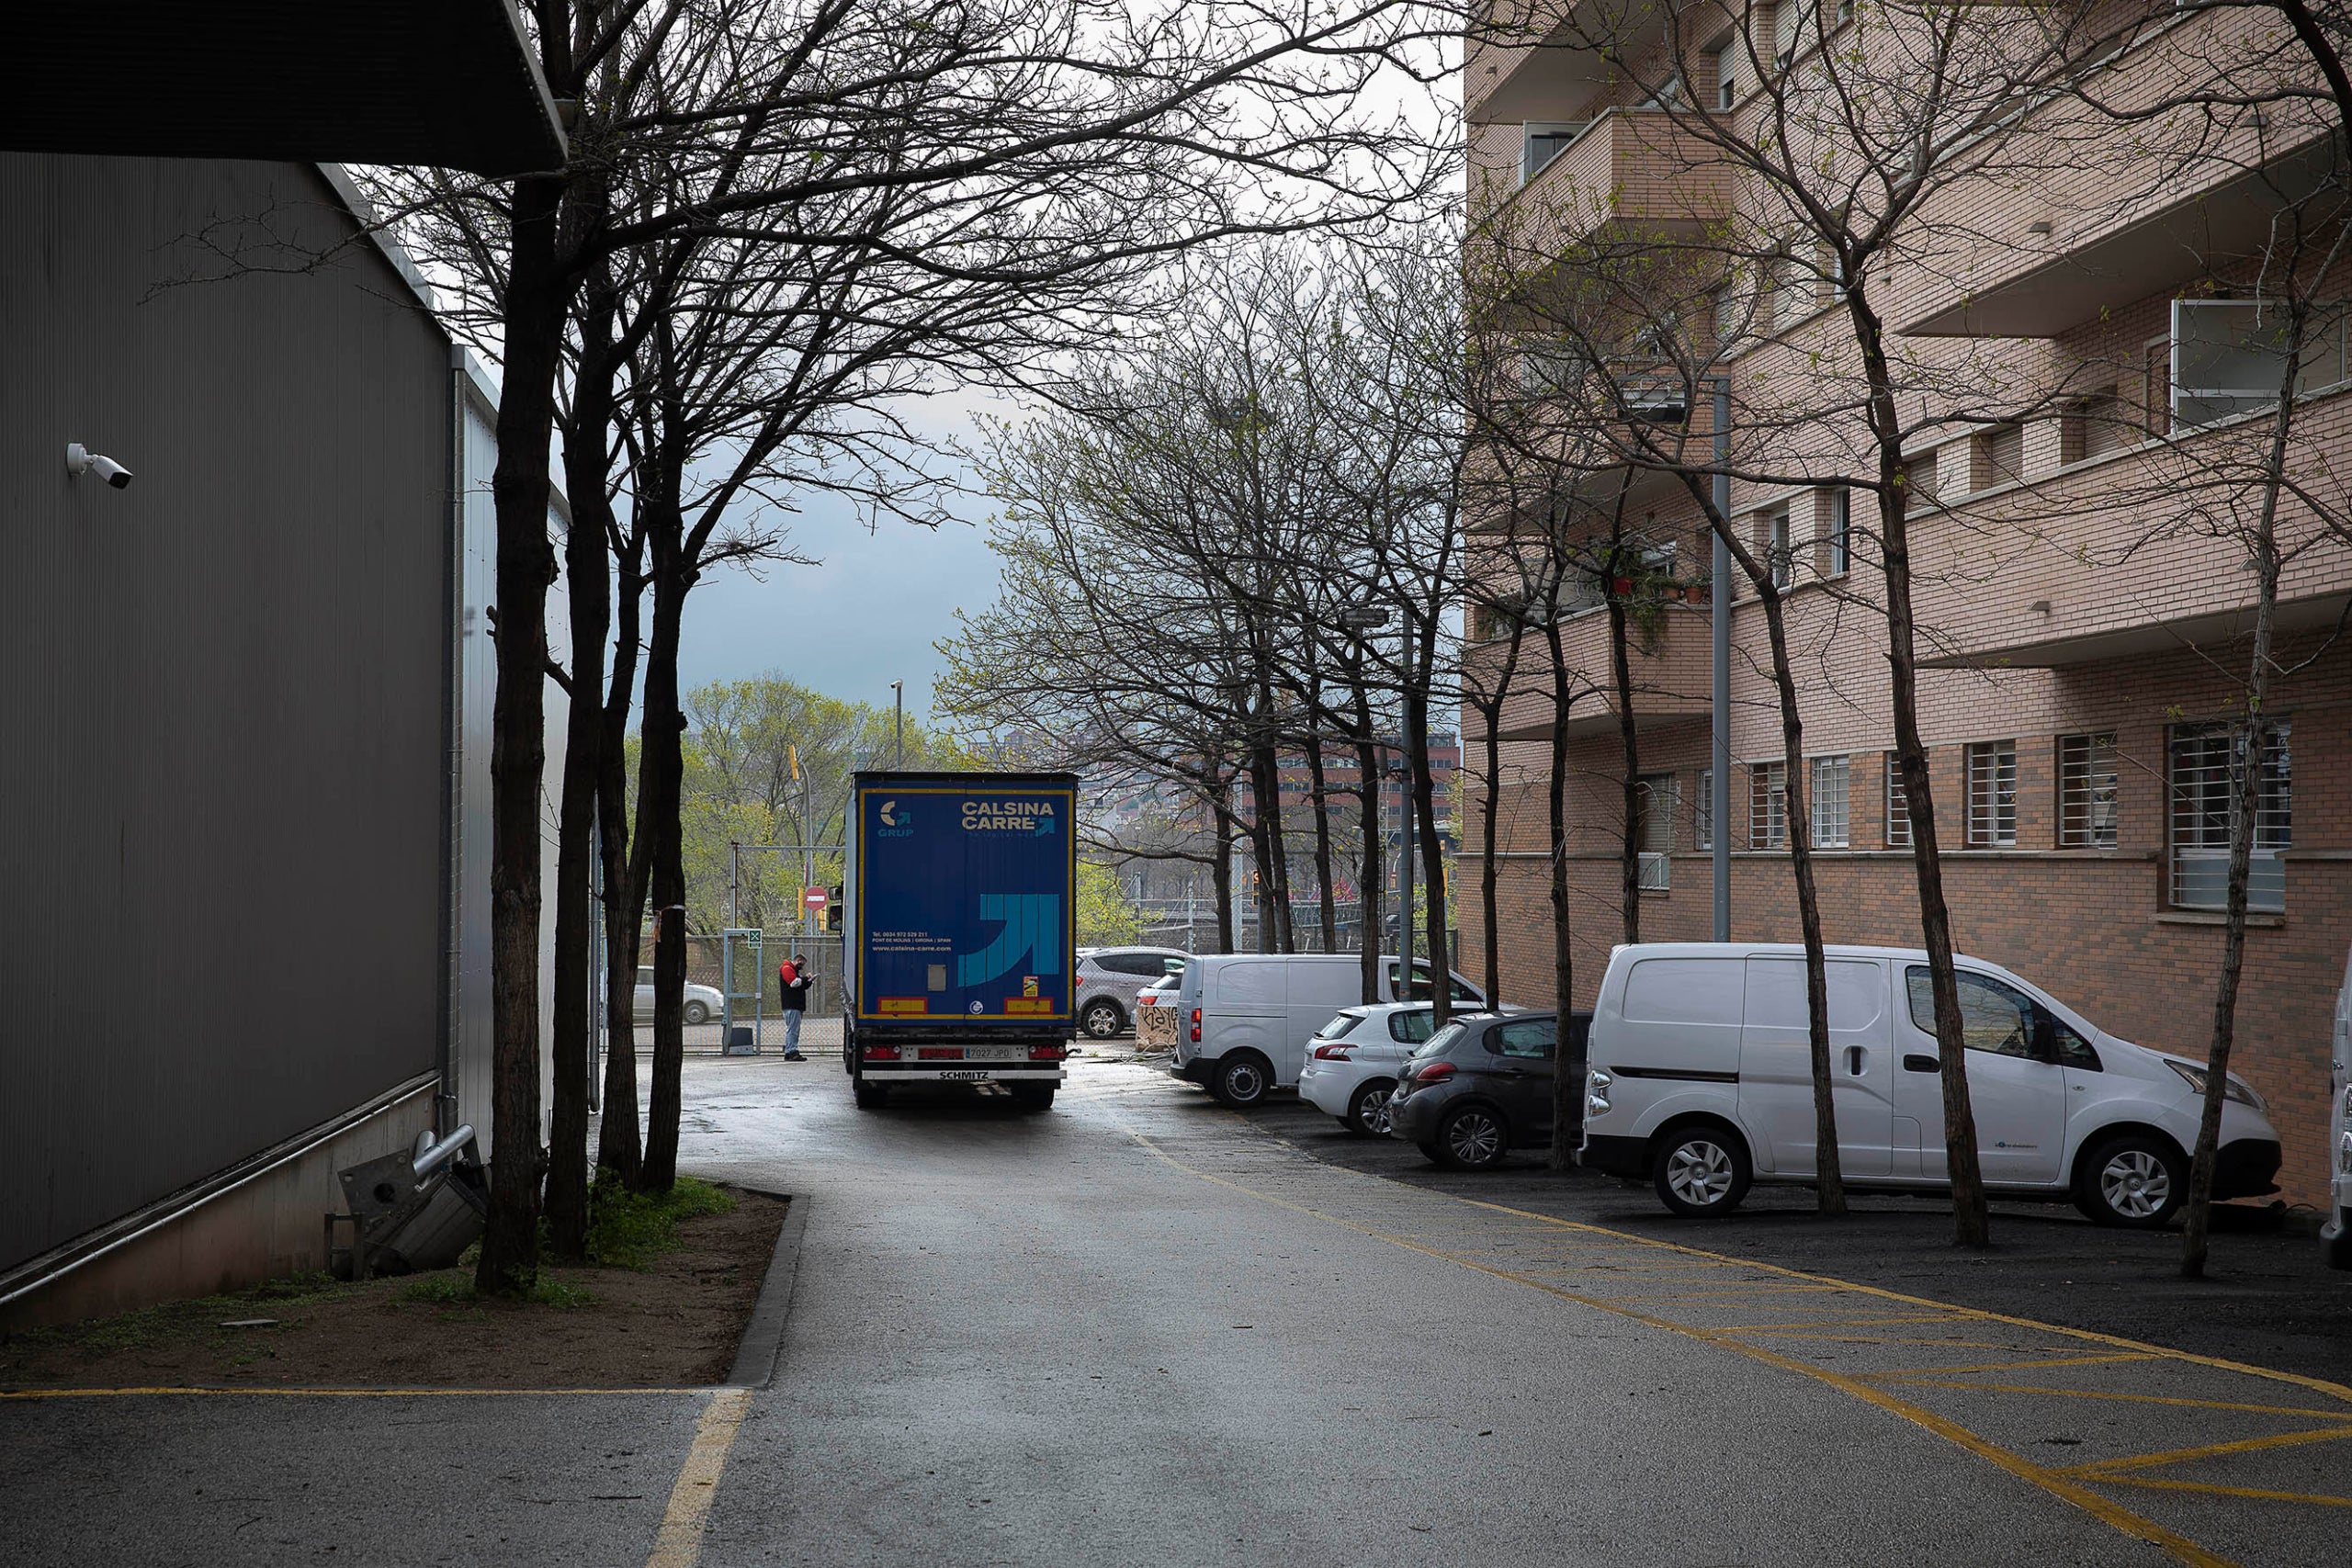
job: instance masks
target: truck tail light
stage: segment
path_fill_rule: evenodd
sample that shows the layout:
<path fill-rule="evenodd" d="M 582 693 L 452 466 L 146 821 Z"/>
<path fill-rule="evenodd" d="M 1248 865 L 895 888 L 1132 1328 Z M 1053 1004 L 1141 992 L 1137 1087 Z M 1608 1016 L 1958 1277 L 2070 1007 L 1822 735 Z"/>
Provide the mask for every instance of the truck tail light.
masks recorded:
<path fill-rule="evenodd" d="M 1335 1043 L 1319 1045 L 1315 1048 L 1313 1055 L 1317 1060 L 1346 1062 L 1351 1059 L 1349 1046 Z"/>
<path fill-rule="evenodd" d="M 900 1048 L 895 1045 L 880 1044 L 868 1044 L 862 1049 L 862 1058 L 867 1061 L 897 1061 L 901 1059 Z"/>
<path fill-rule="evenodd" d="M 1028 1055 L 1031 1060 L 1045 1061 L 1061 1061 L 1066 1055 L 1066 1048 L 1057 1044 L 1035 1044 L 1029 1048 Z"/>
<path fill-rule="evenodd" d="M 1202 1009 L 1196 1008 L 1191 1010 L 1190 1026 L 1190 1042 L 1195 1043 L 1200 1043 L 1202 1038 Z"/>

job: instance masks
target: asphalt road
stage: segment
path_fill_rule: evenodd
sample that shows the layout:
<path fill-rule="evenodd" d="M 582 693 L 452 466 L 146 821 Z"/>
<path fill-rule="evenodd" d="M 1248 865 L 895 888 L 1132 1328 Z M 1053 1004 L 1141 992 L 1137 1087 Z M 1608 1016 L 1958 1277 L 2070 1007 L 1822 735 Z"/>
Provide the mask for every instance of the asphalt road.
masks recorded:
<path fill-rule="evenodd" d="M 2352 1391 L 1869 1281 L 1755 1260 L 1738 1249 L 1757 1232 L 1670 1237 L 1544 1211 L 1532 1169 L 1464 1191 L 1348 1168 L 1312 1145 L 1312 1117 L 1292 1109 L 1246 1120 L 1134 1063 L 1082 1062 L 1053 1111 L 1024 1115 L 998 1095 L 905 1093 L 879 1113 L 854 1110 L 837 1062 L 693 1062 L 683 1156 L 690 1169 L 795 1193 L 808 1205 L 797 1286 L 775 1384 L 755 1393 L 326 1395 L 142 1394 L 0 1402 L 0 1559 L 11 1563 L 424 1562 L 723 1564 L 1541 1564 L 2341 1563 L 2352 1450 Z"/>

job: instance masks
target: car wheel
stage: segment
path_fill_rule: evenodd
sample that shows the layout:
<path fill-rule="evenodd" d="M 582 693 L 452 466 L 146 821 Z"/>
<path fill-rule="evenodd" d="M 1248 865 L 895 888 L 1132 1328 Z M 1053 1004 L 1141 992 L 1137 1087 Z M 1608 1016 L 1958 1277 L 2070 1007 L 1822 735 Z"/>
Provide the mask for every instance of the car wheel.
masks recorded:
<path fill-rule="evenodd" d="M 1486 1169 L 1499 1162 L 1509 1146 L 1508 1129 L 1499 1114 L 1482 1106 L 1471 1105 L 1453 1110 L 1440 1124 L 1436 1143 L 1439 1163 L 1456 1168 Z"/>
<path fill-rule="evenodd" d="M 2109 1139 L 2096 1145 L 2078 1166 L 2075 1199 L 2079 1209 L 2097 1224 L 2154 1230 L 2168 1224 L 2186 1199 L 2189 1174 L 2180 1153 L 2167 1141 L 2150 1134 L 2132 1133 Z"/>
<path fill-rule="evenodd" d="M 1057 1085 L 1023 1082 L 1016 1082 L 1006 1086 L 1013 1100 L 1024 1111 L 1040 1111 L 1051 1108 Z"/>
<path fill-rule="evenodd" d="M 1211 1086 L 1216 1097 L 1230 1109 L 1244 1109 L 1255 1106 L 1263 1100 L 1271 1088 L 1271 1072 L 1266 1063 L 1252 1053 L 1238 1052 L 1223 1058 L 1215 1071 Z"/>
<path fill-rule="evenodd" d="M 1659 1141 L 1652 1178 L 1657 1196 L 1670 1211 L 1687 1217 L 1711 1217 L 1730 1213 L 1743 1200 L 1752 1179 L 1752 1163 L 1743 1140 L 1726 1129 L 1701 1122 L 1673 1130 Z"/>
<path fill-rule="evenodd" d="M 1107 999 L 1099 998 L 1087 1006 L 1081 1015 L 1081 1027 L 1090 1039 L 1103 1040 L 1113 1038 L 1125 1028 L 1125 1021 L 1117 1004 Z"/>
<path fill-rule="evenodd" d="M 1394 1080 L 1374 1078 L 1359 1088 L 1351 1099 L 1348 1115 L 1342 1119 L 1351 1133 L 1385 1137 L 1390 1132 L 1389 1102 L 1395 1089 Z"/>
<path fill-rule="evenodd" d="M 880 1084 L 870 1084 L 859 1077 L 854 1080 L 854 1097 L 856 1107 L 862 1110 L 877 1110 L 884 1104 L 887 1095 L 887 1086 Z"/>
<path fill-rule="evenodd" d="M 710 1011 L 707 1005 L 699 1001 L 691 1001 L 685 1004 L 684 1010 L 684 1021 L 690 1025 L 700 1025 L 707 1021 L 710 1016 Z"/>

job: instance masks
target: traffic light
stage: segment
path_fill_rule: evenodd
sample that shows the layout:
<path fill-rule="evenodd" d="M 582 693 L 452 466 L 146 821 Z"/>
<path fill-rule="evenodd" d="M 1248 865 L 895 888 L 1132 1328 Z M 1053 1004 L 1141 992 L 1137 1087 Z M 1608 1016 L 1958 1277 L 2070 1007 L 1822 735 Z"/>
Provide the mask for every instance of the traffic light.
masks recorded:
<path fill-rule="evenodd" d="M 828 900 L 820 917 L 820 930 L 826 934 L 840 934 L 842 930 L 842 887 L 837 886 L 829 889 Z"/>

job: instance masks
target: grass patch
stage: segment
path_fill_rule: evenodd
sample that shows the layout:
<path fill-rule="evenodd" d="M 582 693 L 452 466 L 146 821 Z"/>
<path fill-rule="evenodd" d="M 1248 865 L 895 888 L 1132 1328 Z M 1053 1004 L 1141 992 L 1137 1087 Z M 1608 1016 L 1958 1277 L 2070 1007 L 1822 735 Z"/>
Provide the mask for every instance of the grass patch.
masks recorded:
<path fill-rule="evenodd" d="M 471 1306 L 482 1301 L 470 1276 L 460 1273 L 439 1273 L 414 1280 L 402 1286 L 398 1295 L 401 1301 L 447 1306 Z M 565 1309 L 585 1307 L 594 1302 L 592 1292 L 547 1274 L 541 1274 L 523 1300 L 526 1303 Z M 462 1314 L 443 1314 L 454 1321 L 472 1321 L 473 1317 Z"/>
<path fill-rule="evenodd" d="M 221 1321 L 271 1316 L 285 1304 L 331 1294 L 349 1288 L 324 1272 L 313 1272 L 267 1281 L 248 1290 L 161 1304 L 96 1319 L 18 1331 L 0 1338 L 31 1347 L 65 1346 L 95 1359 L 115 1351 L 149 1349 L 173 1340 L 201 1335 L 224 1343 L 224 1336 L 252 1334 L 256 1330 L 222 1331 L 217 1326 Z"/>
<path fill-rule="evenodd" d="M 677 1246 L 677 1226 L 682 1221 L 697 1216 L 732 1212 L 736 1201 L 717 1186 L 691 1178 L 680 1178 L 666 1194 L 633 1192 L 609 1172 L 600 1171 L 590 1193 L 590 1217 L 585 1249 L 589 1260 L 604 1265 L 641 1270 L 650 1267 L 655 1258 Z"/>

